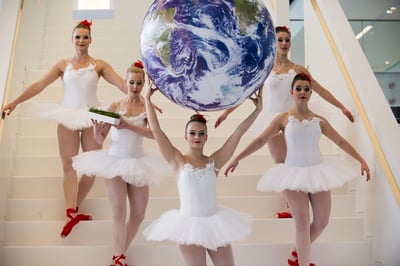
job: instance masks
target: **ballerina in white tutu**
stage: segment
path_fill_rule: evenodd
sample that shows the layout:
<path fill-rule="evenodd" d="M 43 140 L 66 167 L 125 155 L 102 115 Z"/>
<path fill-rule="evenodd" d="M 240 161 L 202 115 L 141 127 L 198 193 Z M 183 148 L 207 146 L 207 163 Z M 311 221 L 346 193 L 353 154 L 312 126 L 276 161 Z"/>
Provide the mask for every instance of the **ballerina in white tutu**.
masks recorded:
<path fill-rule="evenodd" d="M 287 152 L 284 163 L 275 164 L 260 179 L 257 186 L 258 191 L 268 191 L 285 192 L 291 209 L 296 227 L 296 249 L 292 253 L 293 258 L 288 260 L 289 265 L 310 266 L 311 243 L 315 241 L 323 231 L 328 223 L 331 206 L 331 199 L 330 190 L 341 186 L 359 175 L 345 161 L 337 158 L 325 158 L 320 154 L 319 141 L 322 133 L 361 164 L 361 175 L 366 175 L 366 180 L 370 181 L 370 175 L 368 165 L 361 155 L 354 149 L 352 145 L 336 132 L 326 119 L 312 112 L 307 106 L 312 93 L 311 86 L 311 79 L 306 73 L 300 73 L 294 77 L 290 91 L 295 103 L 295 107 L 286 112 L 279 114 L 264 131 L 233 159 L 225 171 L 225 175 L 235 170 L 240 161 L 265 145 L 277 132 L 282 131 L 286 142 Z M 313 217 L 311 225 L 310 223 L 309 204 L 311 204 Z"/>
<path fill-rule="evenodd" d="M 251 231 L 251 216 L 226 207 L 218 206 L 216 196 L 216 179 L 220 169 L 232 156 L 242 136 L 254 121 L 262 108 L 262 91 L 257 92 L 255 97 L 250 97 L 257 108 L 241 123 L 220 148 L 209 156 L 203 153 L 204 146 L 208 138 L 205 118 L 200 114 L 194 114 L 185 126 L 185 139 L 188 145 L 188 150 L 184 154 L 174 147 L 160 126 L 151 102 L 151 95 L 156 89 L 149 87 L 145 96 L 149 124 L 162 154 L 178 175 L 177 183 L 180 201 L 180 209 L 174 209 L 166 212 L 146 228 L 143 233 L 147 240 L 156 241 L 168 240 L 178 243 L 186 265 L 206 266 L 207 252 L 215 265 L 234 266 L 234 259 L 230 242 L 245 238 Z"/>
<path fill-rule="evenodd" d="M 80 146 L 83 151 L 98 150 L 102 147 L 93 140 L 92 124 L 86 113 L 87 106 L 95 106 L 99 104 L 96 93 L 98 81 L 101 76 L 108 82 L 124 92 L 127 90 L 124 79 L 118 75 L 108 63 L 103 60 L 89 55 L 89 48 L 92 42 L 91 27 L 92 22 L 83 19 L 74 27 L 71 40 L 75 48 L 74 54 L 68 59 L 61 59 L 50 68 L 43 77 L 26 88 L 24 92 L 13 101 L 3 106 L 2 113 L 8 115 L 21 103 L 39 94 L 58 78 L 63 81 L 64 93 L 61 104 L 40 104 L 40 118 L 54 120 L 58 123 L 57 132 L 59 152 L 62 164 L 64 194 L 66 209 L 66 222 L 61 232 L 61 237 L 67 237 L 75 225 L 81 221 L 93 219 L 90 215 L 78 214 L 78 208 L 82 203 L 91 189 L 95 179 L 84 175 L 79 179 L 72 166 L 72 157 L 78 154 Z"/>
<path fill-rule="evenodd" d="M 250 128 L 249 131 L 253 136 L 259 135 L 269 124 L 275 116 L 282 112 L 286 112 L 295 105 L 290 92 L 290 86 L 295 75 L 302 72 L 310 75 L 307 69 L 303 66 L 289 60 L 288 56 L 291 46 L 291 33 L 288 27 L 284 26 L 275 26 L 276 38 L 276 53 L 275 62 L 272 70 L 265 81 L 264 102 L 264 109 Z M 352 114 L 347 108 L 316 80 L 312 78 L 311 82 L 314 91 L 329 103 L 341 110 L 344 115 L 352 122 L 354 119 Z M 275 163 L 283 163 L 286 155 L 286 148 L 283 135 L 279 132 L 269 140 L 267 145 L 271 155 Z M 215 123 L 215 127 L 219 126 L 237 106 L 236 107 L 225 110 Z M 291 213 L 286 202 L 286 209 L 275 214 L 279 218 L 291 218 Z M 319 105 L 314 103 L 309 103 L 313 110 L 321 109 L 319 113 L 325 116 L 329 115 L 326 109 Z"/>
<path fill-rule="evenodd" d="M 79 173 L 91 176 L 104 176 L 109 201 L 112 209 L 113 239 L 114 257 L 111 266 L 125 265 L 126 256 L 125 254 L 136 234 L 144 218 L 149 196 L 149 185 L 156 185 L 167 175 L 171 173 L 169 165 L 158 155 L 144 153 L 143 142 L 144 137 L 154 139 L 152 132 L 147 126 L 144 100 L 141 94 L 145 80 L 145 74 L 141 60 L 136 62 L 127 70 L 126 79 L 128 89 L 127 98 L 111 104 L 108 110 L 122 115 L 120 125 L 111 126 L 111 124 L 94 121 L 94 139 L 101 145 L 104 141 L 110 129 L 111 142 L 109 150 L 100 150 L 85 152 L 73 158 L 73 167 Z M 129 218 L 126 222 L 126 197 L 128 199 L 130 209 Z"/>

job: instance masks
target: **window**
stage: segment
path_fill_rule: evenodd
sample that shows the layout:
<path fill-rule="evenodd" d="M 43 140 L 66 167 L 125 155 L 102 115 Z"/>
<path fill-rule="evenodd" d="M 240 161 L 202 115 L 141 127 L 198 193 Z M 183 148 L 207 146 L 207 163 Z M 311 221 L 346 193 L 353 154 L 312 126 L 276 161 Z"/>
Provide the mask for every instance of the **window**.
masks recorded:
<path fill-rule="evenodd" d="M 115 14 L 114 5 L 114 0 L 73 0 L 73 18 L 77 20 L 83 19 L 87 19 L 91 20 L 96 19 L 113 19 Z"/>

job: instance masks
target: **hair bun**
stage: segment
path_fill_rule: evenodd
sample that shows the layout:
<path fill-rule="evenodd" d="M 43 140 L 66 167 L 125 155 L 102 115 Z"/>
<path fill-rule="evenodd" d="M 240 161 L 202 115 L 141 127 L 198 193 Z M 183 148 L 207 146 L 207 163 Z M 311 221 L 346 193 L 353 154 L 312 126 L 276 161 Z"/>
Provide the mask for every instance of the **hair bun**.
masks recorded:
<path fill-rule="evenodd" d="M 204 115 L 200 114 L 201 113 L 197 113 L 195 114 L 190 117 L 190 121 L 197 121 L 205 124 L 207 121 Z"/>
<path fill-rule="evenodd" d="M 143 64 L 141 60 L 138 60 L 134 62 L 134 64 L 133 62 L 131 66 L 136 67 L 143 69 L 144 68 Z"/>

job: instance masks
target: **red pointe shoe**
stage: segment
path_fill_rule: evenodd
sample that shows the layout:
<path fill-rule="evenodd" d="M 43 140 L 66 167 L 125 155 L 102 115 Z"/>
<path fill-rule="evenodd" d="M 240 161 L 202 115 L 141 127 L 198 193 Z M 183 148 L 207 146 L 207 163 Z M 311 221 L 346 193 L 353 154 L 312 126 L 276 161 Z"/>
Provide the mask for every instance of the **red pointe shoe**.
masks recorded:
<path fill-rule="evenodd" d="M 114 264 L 110 264 L 110 266 L 128 266 L 123 262 L 121 262 L 121 260 L 125 260 L 126 258 L 127 257 L 123 254 L 122 254 L 118 256 L 113 256 L 113 258 L 112 259 Z"/>
<path fill-rule="evenodd" d="M 79 222 L 80 221 L 87 221 L 92 220 L 92 216 L 90 215 L 82 214 L 78 214 L 75 216 L 78 217 Z M 78 212 L 78 207 L 76 207 L 76 212 Z"/>
<path fill-rule="evenodd" d="M 295 260 L 289 259 L 288 260 L 288 264 L 291 266 L 296 266 L 300 265 L 298 263 L 298 258 L 297 260 L 298 256 L 296 250 L 293 250 L 291 254 L 293 258 L 294 256 Z M 308 264 L 311 266 L 317 266 L 313 263 Z"/>
<path fill-rule="evenodd" d="M 277 214 L 276 212 L 276 216 L 279 220 L 280 219 L 292 218 L 292 217 L 291 213 L 287 212 L 278 212 Z"/>
<path fill-rule="evenodd" d="M 69 234 L 72 230 L 74 226 L 78 223 L 79 223 L 79 218 L 78 220 L 77 216 L 73 217 L 72 214 L 74 214 L 78 211 L 77 210 L 72 208 L 68 208 L 67 210 L 66 208 L 66 216 L 70 219 L 65 225 L 62 230 L 61 235 L 62 238 L 64 238 L 69 235 Z"/>

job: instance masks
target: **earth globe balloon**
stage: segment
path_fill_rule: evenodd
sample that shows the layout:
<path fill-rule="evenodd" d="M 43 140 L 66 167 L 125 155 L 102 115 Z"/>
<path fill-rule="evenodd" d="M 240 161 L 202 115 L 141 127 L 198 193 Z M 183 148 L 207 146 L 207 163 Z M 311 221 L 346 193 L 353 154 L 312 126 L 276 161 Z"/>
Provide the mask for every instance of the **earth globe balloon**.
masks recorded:
<path fill-rule="evenodd" d="M 177 104 L 198 111 L 219 111 L 240 104 L 260 87 L 267 77 L 272 69 L 276 48 L 274 27 L 269 13 L 262 1 L 254 0 L 156 0 L 151 5 L 145 15 L 140 32 L 140 53 L 147 73 L 154 83 L 165 96 Z"/>

